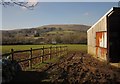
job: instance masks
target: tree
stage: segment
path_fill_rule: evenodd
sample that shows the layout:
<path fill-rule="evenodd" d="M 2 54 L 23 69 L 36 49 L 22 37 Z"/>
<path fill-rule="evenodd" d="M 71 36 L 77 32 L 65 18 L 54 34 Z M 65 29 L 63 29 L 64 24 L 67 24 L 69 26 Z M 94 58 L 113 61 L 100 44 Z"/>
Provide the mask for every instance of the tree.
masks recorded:
<path fill-rule="evenodd" d="M 39 37 L 40 36 L 39 33 L 37 33 L 33 35 L 35 36 L 33 37 Z"/>
<path fill-rule="evenodd" d="M 28 9 L 32 9 L 38 4 L 37 0 L 34 0 L 34 2 L 31 0 L 30 0 L 27 2 L 20 2 L 17 0 L 9 0 L 9 2 L 8 2 L 5 0 L 1 0 L 0 5 L 1 3 L 4 7 L 9 6 L 13 6 L 17 5 L 21 7 L 27 8 Z"/>
<path fill-rule="evenodd" d="M 61 39 L 60 35 L 56 35 L 55 38 L 56 43 L 62 43 L 62 39 Z"/>

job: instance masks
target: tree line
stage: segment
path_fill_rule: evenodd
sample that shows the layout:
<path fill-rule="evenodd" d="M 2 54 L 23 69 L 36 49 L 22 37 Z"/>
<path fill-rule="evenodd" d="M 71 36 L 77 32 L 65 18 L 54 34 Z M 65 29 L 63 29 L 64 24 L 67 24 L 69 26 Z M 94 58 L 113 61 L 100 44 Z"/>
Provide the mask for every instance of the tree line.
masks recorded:
<path fill-rule="evenodd" d="M 49 34 L 45 33 L 41 35 L 37 33 L 35 35 L 31 36 L 27 35 L 23 36 L 22 35 L 20 36 L 15 35 L 17 36 L 6 36 L 2 35 L 2 45 L 13 45 L 20 44 L 18 45 L 23 44 L 21 45 L 26 44 L 86 44 L 87 42 L 87 36 L 86 32 L 74 32 L 76 33 L 72 33 L 58 34 Z"/>

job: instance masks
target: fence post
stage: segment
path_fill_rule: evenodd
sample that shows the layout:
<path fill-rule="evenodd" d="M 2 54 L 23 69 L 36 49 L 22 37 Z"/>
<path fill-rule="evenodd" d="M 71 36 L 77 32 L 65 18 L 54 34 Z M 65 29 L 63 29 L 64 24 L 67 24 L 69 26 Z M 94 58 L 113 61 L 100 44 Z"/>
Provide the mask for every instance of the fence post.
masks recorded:
<path fill-rule="evenodd" d="M 60 57 L 61 55 L 61 45 L 60 47 Z"/>
<path fill-rule="evenodd" d="M 43 63 L 44 51 L 44 47 L 43 45 L 42 51 L 41 62 L 42 63 Z"/>
<path fill-rule="evenodd" d="M 29 68 L 32 69 L 32 47 L 30 50 L 30 55 L 29 60 L 30 58 L 29 63 Z"/>
<path fill-rule="evenodd" d="M 14 60 L 14 51 L 15 50 L 11 49 L 12 61 Z"/>
<path fill-rule="evenodd" d="M 68 47 L 66 45 L 66 54 L 68 57 Z"/>
<path fill-rule="evenodd" d="M 64 45 L 63 50 L 63 54 L 65 57 L 66 53 L 66 47 Z"/>
<path fill-rule="evenodd" d="M 57 55 L 58 51 L 57 53 L 58 49 L 57 51 L 57 46 L 55 47 L 56 49 L 56 57 Z"/>
<path fill-rule="evenodd" d="M 49 55 L 49 59 L 51 59 L 52 51 L 52 46 L 50 46 Z"/>

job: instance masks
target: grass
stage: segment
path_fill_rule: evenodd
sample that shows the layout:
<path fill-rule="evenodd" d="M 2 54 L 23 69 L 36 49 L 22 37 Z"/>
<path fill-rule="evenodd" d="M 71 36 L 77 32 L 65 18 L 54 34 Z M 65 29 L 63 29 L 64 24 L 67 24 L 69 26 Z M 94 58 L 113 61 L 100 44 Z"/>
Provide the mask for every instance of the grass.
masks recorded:
<path fill-rule="evenodd" d="M 43 46 L 46 47 L 53 46 L 51 45 L 3 45 L 2 48 L 2 53 L 7 53 L 11 51 L 11 49 L 14 49 L 15 51 L 20 50 L 27 50 L 31 48 L 35 49 L 38 48 L 42 48 Z"/>
<path fill-rule="evenodd" d="M 82 51 L 86 52 L 87 50 L 87 45 L 77 44 L 60 44 L 54 45 L 50 44 L 52 45 L 7 45 L 0 46 L 1 47 L 3 48 L 1 49 L 0 50 L 1 51 L 3 52 L 1 53 L 7 53 L 11 51 L 11 49 L 14 49 L 15 51 L 18 50 L 26 50 L 31 48 L 35 49 L 38 48 L 42 48 L 44 46 L 44 47 L 57 46 L 68 46 L 68 50 L 71 51 Z"/>
<path fill-rule="evenodd" d="M 34 65 L 32 65 L 32 69 L 33 68 L 32 70 L 34 70 L 35 69 L 44 67 L 44 66 L 49 64 L 47 63 L 57 63 L 58 62 L 60 58 L 58 57 L 54 58 L 50 59 L 52 60 L 49 59 L 47 60 L 42 63 L 38 63 Z M 31 69 L 29 69 L 27 70 L 31 70 Z"/>
<path fill-rule="evenodd" d="M 62 54 L 59 56 L 60 55 L 56 56 L 56 54 L 54 55 L 52 55 L 51 59 L 44 60 L 44 62 L 43 63 L 39 62 L 41 63 L 37 63 L 33 65 L 32 64 L 32 69 L 29 68 L 29 67 L 25 69 L 31 71 L 36 71 L 34 70 L 39 69 L 45 67 L 47 66 L 45 65 L 49 65 L 52 64 L 57 63 L 66 56 L 67 56 L 66 53 L 64 53 Z"/>
<path fill-rule="evenodd" d="M 68 50 L 71 51 L 78 51 L 87 52 L 87 45 L 79 44 L 69 44 L 65 45 L 68 46 Z"/>

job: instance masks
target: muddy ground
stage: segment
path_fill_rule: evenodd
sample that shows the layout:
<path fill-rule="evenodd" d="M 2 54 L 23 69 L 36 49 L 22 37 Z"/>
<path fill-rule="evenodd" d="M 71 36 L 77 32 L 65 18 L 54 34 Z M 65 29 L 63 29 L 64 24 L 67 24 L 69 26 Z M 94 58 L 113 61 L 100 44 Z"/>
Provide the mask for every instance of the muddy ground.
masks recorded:
<path fill-rule="evenodd" d="M 72 52 L 67 56 L 60 58 L 60 61 L 56 63 L 49 63 L 45 66 L 42 68 L 37 68 L 32 71 L 23 71 L 19 72 L 15 78 L 10 82 L 13 83 L 20 83 L 33 84 L 40 83 L 38 84 L 44 83 L 42 84 L 48 83 L 48 84 L 52 83 L 57 84 L 88 84 L 92 83 L 101 84 L 103 83 L 112 84 L 120 83 L 120 69 L 113 67 L 106 63 L 98 61 L 98 60 L 87 54 L 82 52 Z"/>

